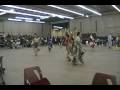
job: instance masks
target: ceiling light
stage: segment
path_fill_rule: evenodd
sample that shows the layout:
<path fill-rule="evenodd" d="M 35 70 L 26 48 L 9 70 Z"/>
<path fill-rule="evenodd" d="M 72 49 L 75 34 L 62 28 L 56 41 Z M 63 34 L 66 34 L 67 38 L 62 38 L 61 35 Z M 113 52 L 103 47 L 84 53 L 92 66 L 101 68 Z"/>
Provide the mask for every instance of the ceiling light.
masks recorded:
<path fill-rule="evenodd" d="M 62 29 L 64 27 L 57 26 L 53 26 L 53 27 L 58 29 Z"/>
<path fill-rule="evenodd" d="M 33 18 L 29 18 L 21 17 L 15 17 L 18 19 L 22 19 L 29 20 L 33 20 Z"/>
<path fill-rule="evenodd" d="M 50 17 L 50 16 L 46 17 L 42 17 L 39 19 L 46 19 Z"/>
<path fill-rule="evenodd" d="M 29 22 L 38 23 L 44 23 L 46 22 L 38 21 L 37 21 L 25 20 L 25 22 Z"/>
<path fill-rule="evenodd" d="M 76 14 L 82 16 L 84 16 L 84 14 L 80 13 L 70 10 L 64 8 L 54 5 L 48 5 L 48 6 L 62 10 Z"/>
<path fill-rule="evenodd" d="M 116 5 L 112 5 L 112 7 L 113 7 L 118 11 L 120 12 L 120 10 Z"/>
<path fill-rule="evenodd" d="M 85 15 L 85 17 L 90 17 L 87 15 Z"/>
<path fill-rule="evenodd" d="M 36 19 L 36 21 L 40 21 L 40 19 Z"/>
<path fill-rule="evenodd" d="M 19 19 L 8 18 L 8 20 L 13 21 L 23 21 Z"/>
<path fill-rule="evenodd" d="M 93 13 L 101 16 L 102 14 L 98 12 L 88 8 L 82 5 L 75 5 L 89 11 Z"/>
<path fill-rule="evenodd" d="M 6 10 L 0 9 L 0 11 L 1 11 L 12 14 L 16 14 L 23 15 L 36 17 L 43 18 L 48 18 L 50 16 L 43 16 L 31 14 L 26 13 L 18 12 L 11 10 Z"/>
<path fill-rule="evenodd" d="M 12 12 L 16 12 L 15 11 L 14 9 L 12 9 L 8 11 Z"/>
<path fill-rule="evenodd" d="M 46 22 L 38 21 L 26 20 L 25 21 L 25 22 L 29 22 L 38 23 L 44 23 Z M 22 21 L 24 20 L 18 19 L 8 18 L 9 21 Z"/>
<path fill-rule="evenodd" d="M 1 12 L 0 15 L 2 15 L 6 14 L 6 12 Z"/>
<path fill-rule="evenodd" d="M 11 5 L 2 5 L 2 6 L 14 8 L 23 10 L 35 12 L 40 13 L 46 14 L 51 16 L 55 17 L 55 16 L 60 18 L 61 16 L 65 18 L 71 19 L 75 19 L 72 17 L 66 16 L 53 13 L 45 12 L 36 10 L 25 8 L 17 6 Z"/>

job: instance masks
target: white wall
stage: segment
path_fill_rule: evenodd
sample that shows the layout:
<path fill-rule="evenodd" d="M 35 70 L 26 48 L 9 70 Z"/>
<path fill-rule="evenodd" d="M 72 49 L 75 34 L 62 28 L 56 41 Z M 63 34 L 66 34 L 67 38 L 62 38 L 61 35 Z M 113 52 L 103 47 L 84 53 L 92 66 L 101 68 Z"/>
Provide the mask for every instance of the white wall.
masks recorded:
<path fill-rule="evenodd" d="M 99 17 L 101 16 L 88 18 L 75 19 L 70 21 L 70 30 L 73 31 L 74 31 L 75 27 L 76 29 L 76 30 L 81 32 L 84 33 L 89 33 L 87 32 L 92 33 L 97 33 L 97 35 L 102 36 L 108 35 L 109 33 L 113 33 L 113 35 L 117 35 L 115 34 L 120 33 L 120 15 L 105 15 L 107 16 L 103 16 Z M 81 26 L 80 24 L 81 22 Z"/>
<path fill-rule="evenodd" d="M 47 36 L 51 34 L 51 26 L 52 28 L 51 24 L 47 23 L 45 24 L 43 24 L 42 29 L 43 27 L 42 31 L 43 29 L 42 34 L 45 36 Z"/>
<path fill-rule="evenodd" d="M 23 34 L 30 33 L 41 33 L 41 28 L 42 30 L 41 25 L 41 24 L 28 23 L 22 22 L 16 22 L 10 21 L 6 21 L 2 23 L 4 23 L 4 32 L 6 32 L 10 33 L 11 32 L 16 34 L 17 33 L 25 33 Z"/>
<path fill-rule="evenodd" d="M 3 32 L 3 24 L 4 23 L 0 22 L 0 32 Z"/>
<path fill-rule="evenodd" d="M 7 21 L 2 21 L 4 22 L 0 22 L 0 32 L 3 31 L 6 33 L 11 33 L 12 32 L 14 34 L 20 33 L 27 34 L 38 33 L 39 35 L 44 34 L 47 32 L 47 34 L 47 35 L 51 33 L 48 33 L 49 32 L 50 32 L 51 25 L 50 27 L 50 25 L 45 23 L 45 24 L 31 23 L 21 22 Z"/>

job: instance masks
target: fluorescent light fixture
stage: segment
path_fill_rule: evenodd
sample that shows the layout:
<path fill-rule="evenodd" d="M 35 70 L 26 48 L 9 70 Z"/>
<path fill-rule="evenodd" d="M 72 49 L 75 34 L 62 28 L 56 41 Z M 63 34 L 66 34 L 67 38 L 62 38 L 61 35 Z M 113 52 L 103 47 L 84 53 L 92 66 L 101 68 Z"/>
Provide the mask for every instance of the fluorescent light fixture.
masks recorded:
<path fill-rule="evenodd" d="M 6 12 L 1 12 L 0 15 L 2 15 L 6 14 Z"/>
<path fill-rule="evenodd" d="M 15 12 L 15 10 L 13 9 L 11 9 L 10 12 Z"/>
<path fill-rule="evenodd" d="M 38 21 L 37 21 L 25 20 L 25 22 L 29 22 L 38 23 L 44 23 L 46 22 Z"/>
<path fill-rule="evenodd" d="M 25 22 L 29 22 L 38 23 L 44 23 L 46 22 L 38 21 L 25 20 Z M 22 21 L 24 20 L 18 19 L 8 18 L 9 21 Z"/>
<path fill-rule="evenodd" d="M 8 18 L 9 21 L 21 21 L 23 20 L 18 19 Z"/>
<path fill-rule="evenodd" d="M 54 5 L 48 5 L 48 6 L 62 10 L 76 14 L 82 16 L 84 16 L 84 14 L 80 13 L 67 9 Z"/>
<path fill-rule="evenodd" d="M 75 6 L 81 7 L 81 8 L 89 11 L 100 16 L 102 15 L 102 14 L 98 12 L 88 8 L 82 5 L 77 5 Z"/>
<path fill-rule="evenodd" d="M 40 21 L 40 19 L 36 19 L 36 21 Z"/>
<path fill-rule="evenodd" d="M 25 8 L 13 5 L 2 5 L 2 6 L 14 8 L 23 10 L 35 12 L 40 13 L 46 14 L 54 17 L 57 17 L 62 18 L 60 17 L 64 18 L 62 17 L 70 19 L 75 19 L 72 17 L 66 16 L 53 13 L 45 12 L 36 10 Z"/>
<path fill-rule="evenodd" d="M 39 19 L 46 19 L 50 17 L 51 16 L 44 16 Z"/>
<path fill-rule="evenodd" d="M 112 7 L 113 7 L 118 11 L 120 12 L 120 10 L 116 5 L 112 5 Z"/>
<path fill-rule="evenodd" d="M 18 19 L 22 19 L 29 20 L 33 20 L 33 18 L 29 18 L 21 17 L 15 17 Z"/>
<path fill-rule="evenodd" d="M 0 9 L 0 11 L 1 11 L 12 14 L 16 14 L 23 15 L 36 17 L 43 18 L 48 18 L 50 16 L 43 16 L 31 14 L 19 12 L 17 12 L 14 10 L 8 10 Z"/>
<path fill-rule="evenodd" d="M 53 26 L 53 27 L 58 29 L 62 29 L 64 27 L 57 26 Z"/>
<path fill-rule="evenodd" d="M 85 15 L 85 17 L 90 17 L 87 15 Z"/>

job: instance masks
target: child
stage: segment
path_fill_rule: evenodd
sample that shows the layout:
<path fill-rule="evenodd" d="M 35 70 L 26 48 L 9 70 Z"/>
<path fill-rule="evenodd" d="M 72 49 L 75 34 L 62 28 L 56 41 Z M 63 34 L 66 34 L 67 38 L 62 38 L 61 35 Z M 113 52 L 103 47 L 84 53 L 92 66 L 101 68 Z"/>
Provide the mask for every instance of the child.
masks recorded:
<path fill-rule="evenodd" d="M 50 53 L 52 46 L 53 48 L 52 40 L 53 39 L 49 38 L 48 43 L 48 49 Z"/>

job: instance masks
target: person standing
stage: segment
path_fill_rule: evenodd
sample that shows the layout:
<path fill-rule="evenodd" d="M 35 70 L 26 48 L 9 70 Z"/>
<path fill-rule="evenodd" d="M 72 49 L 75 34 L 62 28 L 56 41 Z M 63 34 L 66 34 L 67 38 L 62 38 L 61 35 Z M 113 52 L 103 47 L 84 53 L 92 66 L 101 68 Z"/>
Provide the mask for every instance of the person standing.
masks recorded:
<path fill-rule="evenodd" d="M 119 38 L 120 37 L 116 36 L 116 47 L 118 47 L 118 44 Z"/>
<path fill-rule="evenodd" d="M 108 36 L 108 47 L 111 48 L 112 46 L 112 38 L 113 40 L 111 32 Z"/>
<path fill-rule="evenodd" d="M 50 52 L 53 46 L 52 39 L 50 36 L 48 39 L 48 48 L 49 52 Z"/>
<path fill-rule="evenodd" d="M 38 51 L 40 51 L 39 47 L 38 49 L 39 43 L 40 38 L 36 35 L 35 36 L 32 42 L 33 48 L 35 55 L 36 57 L 38 55 Z"/>
<path fill-rule="evenodd" d="M 69 41 L 69 45 L 70 53 L 72 53 L 73 49 L 74 41 L 74 37 L 72 33 L 70 35 Z"/>
<path fill-rule="evenodd" d="M 66 57 L 68 60 L 69 61 L 70 61 L 69 57 L 70 53 L 69 45 L 70 39 L 70 37 L 68 33 L 67 32 L 65 39 L 65 43 L 64 43 L 66 47 L 66 51 L 67 51 Z"/>
<path fill-rule="evenodd" d="M 90 47 L 94 48 L 95 46 L 95 40 L 92 34 L 90 36 Z"/>
<path fill-rule="evenodd" d="M 75 38 L 75 45 L 77 49 L 76 52 L 76 57 L 78 57 L 78 59 L 83 65 L 84 63 L 82 57 L 83 53 L 82 49 L 80 36 L 80 32 L 77 32 L 77 36 Z"/>

